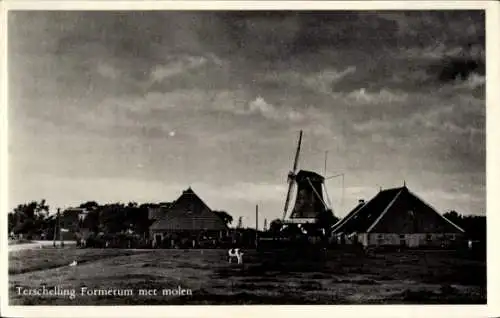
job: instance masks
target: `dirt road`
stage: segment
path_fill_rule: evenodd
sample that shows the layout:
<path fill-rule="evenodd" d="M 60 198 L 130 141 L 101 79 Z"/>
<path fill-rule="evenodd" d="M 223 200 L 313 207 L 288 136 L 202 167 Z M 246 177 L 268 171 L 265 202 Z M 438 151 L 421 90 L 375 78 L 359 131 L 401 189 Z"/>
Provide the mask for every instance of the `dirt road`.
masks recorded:
<path fill-rule="evenodd" d="M 53 246 L 53 241 L 33 241 L 30 243 L 17 244 L 9 245 L 9 252 L 12 252 L 25 250 L 51 247 Z M 65 245 L 76 245 L 76 241 L 63 241 Z M 60 245 L 60 241 L 55 242 L 58 246 Z"/>

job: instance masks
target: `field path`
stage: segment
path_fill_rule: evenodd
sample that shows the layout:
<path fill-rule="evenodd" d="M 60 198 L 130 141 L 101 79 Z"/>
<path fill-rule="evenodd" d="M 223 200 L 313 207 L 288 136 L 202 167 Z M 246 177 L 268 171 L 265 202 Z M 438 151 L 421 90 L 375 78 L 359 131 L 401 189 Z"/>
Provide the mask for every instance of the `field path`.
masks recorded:
<path fill-rule="evenodd" d="M 25 250 L 38 249 L 44 247 L 50 247 L 53 245 L 53 241 L 34 241 L 30 243 L 18 244 L 9 245 L 8 248 L 9 252 L 12 252 Z M 66 245 L 76 245 L 76 241 L 64 241 L 65 246 Z M 58 241 L 57 243 L 58 247 L 60 245 L 60 241 Z"/>

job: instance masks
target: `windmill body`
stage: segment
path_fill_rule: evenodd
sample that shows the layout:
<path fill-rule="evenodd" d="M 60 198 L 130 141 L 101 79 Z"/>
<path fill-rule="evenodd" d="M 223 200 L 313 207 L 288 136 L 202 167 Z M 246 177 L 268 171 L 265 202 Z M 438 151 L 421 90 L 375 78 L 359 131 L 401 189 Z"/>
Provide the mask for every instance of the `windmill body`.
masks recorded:
<path fill-rule="evenodd" d="M 296 190 L 295 203 L 289 217 L 292 221 L 308 223 L 315 221 L 319 213 L 326 211 L 327 208 L 323 198 L 324 177 L 312 171 L 300 170 L 295 178 L 296 186 Z"/>
<path fill-rule="evenodd" d="M 283 224 L 299 224 L 314 223 L 320 214 L 330 209 L 327 205 L 324 196 L 326 193 L 325 183 L 325 178 L 316 172 L 305 170 L 301 170 L 297 172 L 302 140 L 302 131 L 300 131 L 299 139 L 293 165 L 293 169 L 288 176 L 288 190 L 284 208 L 283 219 Z M 293 206 L 290 210 L 290 204 L 293 200 Z"/>

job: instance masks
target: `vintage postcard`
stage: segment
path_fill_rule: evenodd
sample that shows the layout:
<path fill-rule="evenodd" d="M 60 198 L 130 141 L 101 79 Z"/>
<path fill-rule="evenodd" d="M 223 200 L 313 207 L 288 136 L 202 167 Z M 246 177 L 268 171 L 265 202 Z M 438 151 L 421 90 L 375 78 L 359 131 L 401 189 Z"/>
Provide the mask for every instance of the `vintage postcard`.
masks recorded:
<path fill-rule="evenodd" d="M 2 316 L 130 316 L 209 317 L 290 314 L 316 316 L 493 316 L 499 281 L 494 252 L 498 183 L 498 159 L 494 142 L 499 136 L 492 118 L 498 115 L 498 3 L 485 1 L 469 2 L 187 2 L 42 2 L 7 1 L 2 8 L 3 36 L 2 173 Z"/>

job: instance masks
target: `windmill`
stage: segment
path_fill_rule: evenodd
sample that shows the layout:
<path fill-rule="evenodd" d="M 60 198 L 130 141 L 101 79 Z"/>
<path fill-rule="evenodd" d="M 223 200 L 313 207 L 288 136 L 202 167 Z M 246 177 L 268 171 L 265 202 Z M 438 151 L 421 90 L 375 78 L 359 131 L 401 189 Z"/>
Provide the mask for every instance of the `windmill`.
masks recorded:
<path fill-rule="evenodd" d="M 292 223 L 297 224 L 314 223 L 320 214 L 326 211 L 332 211 L 330 202 L 325 185 L 325 178 L 316 172 L 304 170 L 298 170 L 298 165 L 302 140 L 303 132 L 300 131 L 297 147 L 292 169 L 288 174 L 288 189 L 285 202 L 283 214 L 283 224 Z M 295 198 L 293 208 L 289 210 L 293 195 Z"/>

